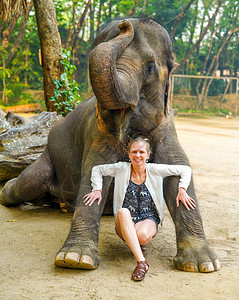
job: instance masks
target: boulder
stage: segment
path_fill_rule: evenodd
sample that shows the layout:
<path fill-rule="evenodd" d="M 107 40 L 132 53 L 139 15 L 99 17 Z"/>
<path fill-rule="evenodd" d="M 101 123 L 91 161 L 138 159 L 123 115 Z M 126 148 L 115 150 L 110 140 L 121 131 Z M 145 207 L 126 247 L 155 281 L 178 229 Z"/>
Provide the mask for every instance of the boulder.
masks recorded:
<path fill-rule="evenodd" d="M 6 115 L 6 114 L 1 108 L 0 111 L 0 134 L 4 133 L 5 132 L 11 128 L 10 123 L 9 125 L 9 121 L 8 123 L 5 117 Z"/>
<path fill-rule="evenodd" d="M 62 118 L 55 112 L 43 112 L 34 119 L 28 120 L 13 114 L 8 116 L 1 113 L 0 118 L 0 135 L 0 181 L 7 180 L 16 177 L 29 165 L 39 158 L 39 157 L 46 147 L 48 135 L 50 130 L 56 121 Z"/>

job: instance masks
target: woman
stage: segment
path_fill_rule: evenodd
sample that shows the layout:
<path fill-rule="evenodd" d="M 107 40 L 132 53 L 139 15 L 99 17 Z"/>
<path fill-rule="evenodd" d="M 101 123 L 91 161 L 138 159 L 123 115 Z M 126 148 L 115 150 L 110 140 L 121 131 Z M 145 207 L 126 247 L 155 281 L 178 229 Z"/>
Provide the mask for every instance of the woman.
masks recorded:
<path fill-rule="evenodd" d="M 102 200 L 101 196 L 103 176 L 110 176 L 115 177 L 114 197 L 113 202 L 114 214 L 116 218 L 116 231 L 120 238 L 125 241 L 131 250 L 137 261 L 137 265 L 131 277 L 136 281 L 143 280 L 149 267 L 145 259 L 146 246 L 152 239 L 156 235 L 159 223 L 163 222 L 163 178 L 167 176 L 180 176 L 179 186 L 176 201 L 178 208 L 180 200 L 188 210 L 196 208 L 195 202 L 186 192 L 188 186 L 191 180 L 191 168 L 187 166 L 175 165 L 153 164 L 147 162 L 150 155 L 150 144 L 142 138 L 138 138 L 130 142 L 129 153 L 130 163 L 124 162 L 120 162 L 113 164 L 108 164 L 95 166 L 92 170 L 91 180 L 93 189 L 92 192 L 84 196 L 84 204 L 91 206 L 98 199 L 98 206 Z"/>

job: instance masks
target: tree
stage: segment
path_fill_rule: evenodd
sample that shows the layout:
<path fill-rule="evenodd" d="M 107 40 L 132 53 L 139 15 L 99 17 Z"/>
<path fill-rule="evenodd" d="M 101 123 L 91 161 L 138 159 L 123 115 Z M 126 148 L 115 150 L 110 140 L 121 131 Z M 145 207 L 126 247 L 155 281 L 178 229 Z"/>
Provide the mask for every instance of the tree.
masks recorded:
<path fill-rule="evenodd" d="M 10 61 L 11 61 L 20 45 L 24 32 L 25 32 L 27 20 L 30 12 L 32 8 L 33 4 L 31 1 L 29 4 L 28 2 L 26 9 L 25 8 L 25 13 L 21 21 L 19 32 L 17 38 L 16 38 L 14 43 L 12 47 L 11 45 L 11 51 L 8 52 L 8 56 L 6 62 L 6 67 Z M 19 18 L 20 14 L 19 13 L 15 15 L 14 15 L 8 27 L 4 30 L 3 34 L 3 38 L 5 42 L 8 45 L 15 26 Z"/>
<path fill-rule="evenodd" d="M 55 32 L 59 31 L 63 47 L 68 50 L 72 47 L 72 54 L 71 63 L 76 66 L 73 76 L 78 83 L 80 90 L 87 91 L 87 87 L 91 88 L 88 79 L 87 58 L 94 39 L 99 30 L 101 25 L 115 18 L 132 17 L 149 17 L 158 22 L 167 29 L 173 41 L 173 45 L 176 61 L 180 65 L 174 72 L 185 74 L 188 70 L 192 74 L 211 75 L 217 66 L 221 70 L 225 66 L 236 74 L 239 68 L 238 49 L 239 32 L 233 32 L 229 38 L 231 30 L 239 27 L 239 5 L 238 0 L 186 0 L 174 0 L 134 0 L 130 1 L 124 0 L 50 0 L 45 3 L 54 8 L 53 1 L 57 13 L 48 21 L 55 24 Z M 5 54 L 5 68 L 7 72 L 12 72 L 15 66 L 12 61 L 14 57 L 20 59 L 20 51 L 25 51 L 25 61 L 31 58 L 27 56 L 29 40 L 19 35 L 24 25 L 24 17 L 20 17 L 20 12 L 15 9 L 14 14 L 10 13 L 12 20 L 6 27 L 6 22 L 0 23 L 0 33 L 2 37 L 5 30 L 9 27 L 9 44 Z M 60 68 L 58 56 L 52 57 L 57 61 L 49 67 L 57 66 L 54 72 L 48 70 L 45 66 L 49 62 L 48 53 L 43 48 L 42 43 L 48 44 L 43 39 L 44 25 L 40 34 L 43 62 L 44 76 L 48 72 L 52 74 L 54 78 L 59 80 Z M 202 96 L 201 103 L 198 107 L 202 106 L 207 94 L 211 89 L 209 80 L 203 88 L 205 82 L 201 82 L 197 94 Z M 5 8 L 11 4 L 16 3 L 17 7 L 24 7 L 27 13 L 26 1 L 6 0 L 0 0 L 0 12 L 4 2 Z M 47 91 L 47 85 L 53 87 L 51 77 L 44 77 L 44 88 Z M 58 37 L 53 46 L 49 44 L 51 49 L 60 44 L 59 34 L 51 34 L 47 37 Z M 26 67 L 20 76 L 20 80 L 25 81 Z M 46 97 L 46 102 L 52 94 L 50 87 Z M 54 54 L 59 53 L 61 46 L 57 46 Z M 39 19 L 42 6 L 36 14 L 37 19 Z M 31 48 L 31 52 L 37 53 L 38 49 Z M 5 71 L 6 82 L 8 85 L 8 76 Z M 3 66 L 3 61 L 0 56 L 0 66 Z M 35 0 L 33 4 L 44 2 Z M 25 27 L 29 29 L 29 23 L 25 23 Z M 0 15 L 5 14 L 5 20 L 7 15 L 6 11 Z M 4 51 L 1 47 L 2 59 Z M 8 49 L 16 49 L 13 53 Z M 52 32 L 46 27 L 46 32 Z M 188 69 L 188 65 L 194 67 Z M 12 56 L 11 61 L 7 59 Z M 40 22 L 39 27 L 44 23 Z M 0 89 L 3 83 L 0 82 Z M 31 13 L 29 18 L 33 18 Z M 39 63 L 35 59 L 35 64 Z M 49 11 L 52 16 L 52 10 Z M 34 70 L 37 70 L 36 64 Z"/>
<path fill-rule="evenodd" d="M 48 111 L 54 111 L 56 110 L 53 102 L 49 100 L 54 94 L 54 79 L 60 80 L 60 76 L 62 71 L 60 62 L 61 56 L 61 40 L 57 25 L 55 8 L 52 0 L 33 0 L 36 14 L 37 23 L 39 39 L 40 39 L 41 50 L 40 54 L 42 58 L 43 77 L 44 93 L 44 98 L 46 105 Z"/>
<path fill-rule="evenodd" d="M 178 25 L 181 20 L 185 15 L 195 0 L 190 0 L 190 1 L 186 6 L 182 12 L 178 15 L 174 23 L 173 22 L 173 27 L 171 32 L 170 35 L 170 36 L 173 41 L 175 34 L 176 30 Z"/>
<path fill-rule="evenodd" d="M 216 17 L 223 2 L 223 0 L 219 0 L 214 13 L 213 14 L 209 19 L 206 27 L 202 29 L 201 33 L 198 39 L 189 50 L 184 58 L 180 61 L 178 66 L 175 69 L 175 71 L 180 72 L 187 61 L 193 53 L 194 51 L 200 44 L 208 32 L 211 26 L 214 24 Z"/>
<path fill-rule="evenodd" d="M 0 17 L 6 21 L 12 18 L 10 23 L 5 27 L 3 23 L 0 27 L 0 34 L 2 38 L 2 43 L 1 47 L 0 56 L 2 59 L 2 83 L 3 87 L 2 98 L 3 104 L 7 99 L 6 94 L 7 88 L 6 75 L 9 77 L 11 73 L 11 69 L 7 68 L 10 61 L 11 61 L 20 45 L 26 26 L 28 16 L 33 4 L 31 3 L 27 3 L 24 1 L 16 1 L 15 3 L 12 1 L 0 1 Z M 21 18 L 19 31 L 18 35 L 13 44 L 9 42 L 16 26 L 20 16 L 21 16 L 21 12 L 17 7 L 21 8 L 22 7 L 25 11 L 24 17 Z M 12 7 L 12 11 L 9 11 L 8 7 Z M 16 5 L 13 7 L 14 3 Z"/>
<path fill-rule="evenodd" d="M 34 4 L 36 15 L 38 29 L 38 33 L 41 47 L 40 56 L 42 64 L 43 72 L 44 98 L 46 105 L 48 111 L 55 111 L 54 103 L 48 99 L 54 95 L 54 79 L 60 79 L 61 71 L 61 66 L 60 62 L 61 56 L 61 41 L 60 36 L 58 30 L 56 18 L 55 8 L 52 0 L 33 0 Z M 15 1 L 11 0 L 0 0 L 0 7 L 2 12 L 1 16 L 3 20 L 9 20 L 13 16 L 14 20 L 14 12 L 19 15 L 23 7 L 26 11 L 27 5 L 25 0 L 20 1 L 20 0 Z M 26 22 L 26 18 L 25 18 L 17 40 L 17 45 L 21 39 L 21 38 Z M 7 40 L 6 33 L 3 39 Z M 12 27 L 11 23 L 8 28 Z M 5 32 L 9 33 L 9 29 Z"/>
<path fill-rule="evenodd" d="M 215 24 L 215 30 L 212 26 L 211 31 L 211 39 L 209 47 L 205 47 L 205 53 L 207 53 L 203 58 L 204 62 L 199 74 L 203 75 L 214 75 L 214 72 L 219 69 L 220 61 L 220 57 L 226 47 L 230 46 L 229 41 L 236 35 L 239 30 L 238 17 L 239 10 L 234 8 L 234 3 L 230 3 L 226 2 L 220 14 L 220 19 L 218 20 L 218 24 Z M 197 106 L 196 104 L 198 110 L 202 109 L 204 102 L 206 101 L 209 89 L 212 83 L 212 79 L 200 79 L 196 87 L 197 97 Z M 232 76 L 234 74 L 231 72 Z M 234 55 L 231 56 L 234 57 Z"/>

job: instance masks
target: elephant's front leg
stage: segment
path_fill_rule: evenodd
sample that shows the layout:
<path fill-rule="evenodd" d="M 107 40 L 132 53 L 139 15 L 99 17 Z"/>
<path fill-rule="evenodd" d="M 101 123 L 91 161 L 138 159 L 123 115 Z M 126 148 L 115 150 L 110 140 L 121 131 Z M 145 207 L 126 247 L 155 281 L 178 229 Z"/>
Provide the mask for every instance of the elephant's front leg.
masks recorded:
<path fill-rule="evenodd" d="M 176 206 L 176 199 L 179 181 L 178 177 L 169 177 L 164 179 L 164 197 L 171 215 L 175 224 L 177 243 L 177 254 L 173 261 L 176 268 L 180 270 L 194 272 L 212 272 L 220 269 L 220 263 L 215 254 L 209 247 L 204 233 L 202 221 L 199 210 L 198 203 L 194 210 L 188 211 L 181 202 L 178 208 Z M 193 184 L 192 181 L 187 191 L 187 192 L 192 198 L 196 200 Z"/>
<path fill-rule="evenodd" d="M 55 261 L 55 265 L 60 267 L 84 269 L 94 269 L 98 267 L 100 260 L 98 254 L 98 242 L 100 218 L 102 214 L 111 180 L 111 178 L 105 178 L 104 181 L 102 195 L 102 200 L 99 206 L 96 200 L 92 206 L 85 205 L 83 202 L 83 196 L 91 191 L 91 188 L 89 182 L 89 175 L 87 175 L 85 179 L 82 179 L 77 200 L 77 203 L 73 217 L 70 232 L 63 246 L 57 255 Z M 87 183 L 83 181 L 87 181 Z"/>

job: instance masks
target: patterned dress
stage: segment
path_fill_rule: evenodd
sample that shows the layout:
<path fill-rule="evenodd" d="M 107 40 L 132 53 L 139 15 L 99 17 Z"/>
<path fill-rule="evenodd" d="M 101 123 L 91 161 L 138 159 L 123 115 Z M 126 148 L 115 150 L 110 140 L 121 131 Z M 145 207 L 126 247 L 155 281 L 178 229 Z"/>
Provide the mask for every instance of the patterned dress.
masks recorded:
<path fill-rule="evenodd" d="M 156 224 L 157 226 L 160 222 L 160 221 L 155 205 L 151 196 L 145 184 L 145 183 L 138 185 L 131 180 L 129 180 L 129 184 L 127 188 L 122 208 L 126 208 L 130 211 L 132 219 L 132 220 L 136 225 L 136 223 L 144 220 L 149 219 L 153 220 Z"/>

